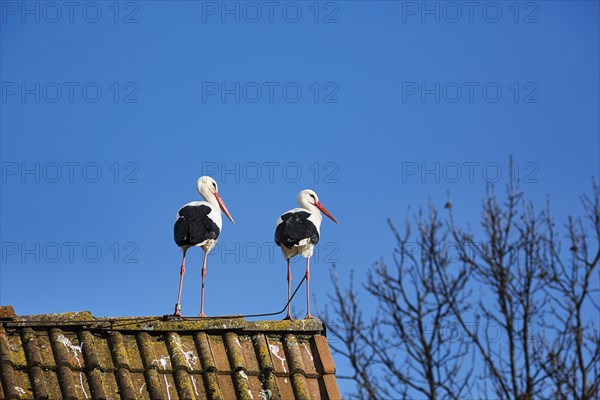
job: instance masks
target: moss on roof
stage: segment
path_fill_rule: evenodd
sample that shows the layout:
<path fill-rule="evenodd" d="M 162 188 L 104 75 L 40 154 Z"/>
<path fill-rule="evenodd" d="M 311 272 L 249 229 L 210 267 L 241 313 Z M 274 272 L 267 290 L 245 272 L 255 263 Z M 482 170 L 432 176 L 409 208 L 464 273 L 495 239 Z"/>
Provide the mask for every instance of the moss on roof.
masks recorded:
<path fill-rule="evenodd" d="M 20 316 L 8 313 L 0 320 L 0 398 L 75 398 L 172 399 L 338 399 L 340 395 L 334 375 L 335 370 L 325 335 L 324 325 L 318 320 L 246 321 L 240 316 L 175 319 L 163 316 L 137 317 L 94 317 L 90 312 L 68 312 L 70 313 Z"/>

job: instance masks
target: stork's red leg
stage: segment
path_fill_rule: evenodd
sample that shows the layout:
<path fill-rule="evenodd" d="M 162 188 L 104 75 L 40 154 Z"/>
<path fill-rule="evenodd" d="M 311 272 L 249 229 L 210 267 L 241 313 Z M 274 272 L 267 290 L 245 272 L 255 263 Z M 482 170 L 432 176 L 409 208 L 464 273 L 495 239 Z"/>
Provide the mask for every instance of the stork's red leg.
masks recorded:
<path fill-rule="evenodd" d="M 201 310 L 199 316 L 200 317 L 207 317 L 204 313 L 204 295 L 205 281 L 206 271 L 207 251 L 206 253 L 205 251 L 204 256 L 202 271 L 202 278 L 201 299 Z"/>
<path fill-rule="evenodd" d="M 307 258 L 306 267 L 306 282 L 307 280 L 306 287 L 307 307 L 307 312 L 306 319 L 310 319 L 315 318 L 311 315 L 310 310 L 310 258 Z"/>
<path fill-rule="evenodd" d="M 180 278 L 178 296 L 177 302 L 175 306 L 175 309 L 174 316 L 181 317 L 180 311 L 181 307 L 180 300 L 181 302 L 182 286 L 183 280 L 185 272 L 185 258 L 187 250 L 188 249 L 183 249 L 182 263 L 181 265 L 180 274 Z"/>
<path fill-rule="evenodd" d="M 283 319 L 287 320 L 291 320 L 293 319 L 290 312 L 290 306 L 291 288 L 291 284 L 292 276 L 291 274 L 290 259 L 287 259 L 287 271 L 288 297 L 287 312 L 287 316 Z"/>

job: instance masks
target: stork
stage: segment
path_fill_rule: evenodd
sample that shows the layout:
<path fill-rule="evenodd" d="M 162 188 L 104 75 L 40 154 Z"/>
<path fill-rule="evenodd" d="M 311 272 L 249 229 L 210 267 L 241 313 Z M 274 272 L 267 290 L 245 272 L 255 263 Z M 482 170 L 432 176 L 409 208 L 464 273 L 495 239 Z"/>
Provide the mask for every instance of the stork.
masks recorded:
<path fill-rule="evenodd" d="M 306 319 L 313 318 L 310 312 L 310 259 L 313 255 L 314 247 L 319 241 L 322 218 L 321 211 L 335 223 L 339 223 L 320 202 L 317 195 L 313 190 L 305 189 L 298 194 L 297 200 L 300 207 L 292 209 L 282 214 L 277 220 L 275 230 L 275 243 L 281 248 L 283 255 L 287 260 L 288 306 L 286 319 L 292 319 L 290 312 L 290 298 L 291 280 L 292 278 L 290 264 L 290 259 L 299 254 L 306 259 L 306 287 L 307 309 Z"/>
<path fill-rule="evenodd" d="M 202 271 L 201 308 L 199 317 L 205 317 L 204 310 L 204 294 L 207 256 L 217 242 L 222 226 L 221 210 L 234 224 L 233 218 L 219 194 L 217 184 L 210 176 L 202 176 L 197 181 L 197 190 L 205 201 L 194 201 L 186 204 L 178 210 L 174 227 L 174 239 L 177 245 L 181 248 L 183 253 L 182 258 L 178 296 L 174 315 L 180 317 L 182 287 L 185 271 L 185 259 L 187 250 L 191 247 L 201 247 L 204 252 Z"/>

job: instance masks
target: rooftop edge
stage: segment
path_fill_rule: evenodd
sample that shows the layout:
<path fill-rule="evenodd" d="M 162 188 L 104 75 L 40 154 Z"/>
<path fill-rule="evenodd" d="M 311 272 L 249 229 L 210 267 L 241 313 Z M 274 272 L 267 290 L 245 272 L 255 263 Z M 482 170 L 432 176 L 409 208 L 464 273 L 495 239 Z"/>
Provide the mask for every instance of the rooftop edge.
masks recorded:
<path fill-rule="evenodd" d="M 139 331 L 219 331 L 256 332 L 291 332 L 309 334 L 325 334 L 325 325 L 317 319 L 246 321 L 241 315 L 221 316 L 203 318 L 193 317 L 176 318 L 168 315 L 160 316 L 114 317 L 94 317 L 91 312 L 87 311 L 52 314 L 40 314 L 17 316 L 11 306 L 0 306 L 0 324 L 7 328 L 38 327 L 81 327 L 90 330 Z"/>

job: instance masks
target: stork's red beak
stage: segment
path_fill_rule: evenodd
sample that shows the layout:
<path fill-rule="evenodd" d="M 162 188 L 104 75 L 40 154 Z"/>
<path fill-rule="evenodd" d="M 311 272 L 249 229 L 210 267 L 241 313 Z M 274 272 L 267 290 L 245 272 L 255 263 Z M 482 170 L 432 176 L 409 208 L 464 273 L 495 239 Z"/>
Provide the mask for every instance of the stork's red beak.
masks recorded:
<path fill-rule="evenodd" d="M 336 223 L 338 223 L 337 219 L 331 215 L 331 213 L 318 201 L 317 200 L 314 204 L 317 208 L 333 221 Z"/>
<path fill-rule="evenodd" d="M 214 194 L 219 205 L 224 214 L 227 216 L 232 223 L 235 223 L 228 209 L 222 199 L 218 193 L 219 192 L 215 192 Z"/>

